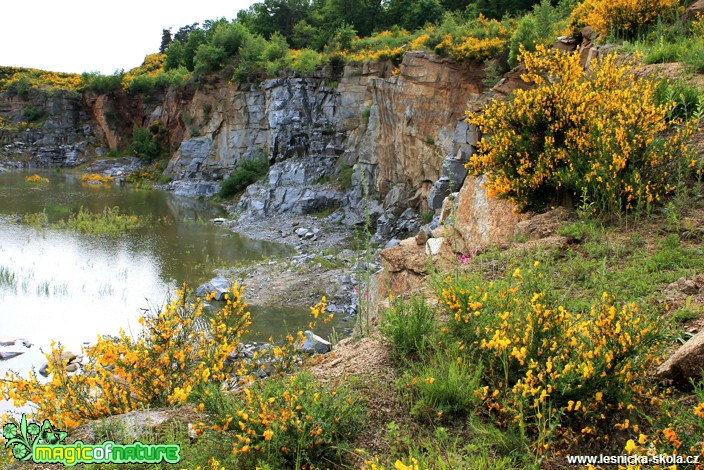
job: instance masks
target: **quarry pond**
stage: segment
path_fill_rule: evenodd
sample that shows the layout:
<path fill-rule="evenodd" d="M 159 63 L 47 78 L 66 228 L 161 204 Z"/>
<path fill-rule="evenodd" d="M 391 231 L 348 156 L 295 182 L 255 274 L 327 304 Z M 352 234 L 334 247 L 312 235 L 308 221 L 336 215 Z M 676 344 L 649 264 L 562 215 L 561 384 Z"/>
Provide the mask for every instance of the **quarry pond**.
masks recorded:
<path fill-rule="evenodd" d="M 139 331 L 138 317 L 147 309 L 164 305 L 172 291 L 184 282 L 194 287 L 212 278 L 214 269 L 293 255 L 296 251 L 290 246 L 243 237 L 211 221 L 224 215 L 221 208 L 206 201 L 177 197 L 170 193 L 156 190 L 138 189 L 131 185 L 93 184 L 82 181 L 80 173 L 45 171 L 38 175 L 49 180 L 32 183 L 25 180 L 33 173 L 9 172 L 0 173 L 0 336 L 23 338 L 35 345 L 20 356 L 0 361 L 0 376 L 4 376 L 6 370 L 27 371 L 33 366 L 39 368 L 45 360 L 39 349 L 49 350 L 51 341 L 59 341 L 72 351 L 79 352 L 82 344 L 94 342 L 98 334 L 115 335 L 121 328 L 135 337 Z M 247 340 L 265 340 L 270 336 L 279 337 L 306 326 L 310 318 L 308 309 L 303 306 L 254 307 L 249 308 L 253 315 L 252 333 Z M 60 227 L 70 216 L 82 210 L 97 213 L 116 207 L 124 214 L 148 222 L 133 230 L 114 236 L 92 234 Z"/>

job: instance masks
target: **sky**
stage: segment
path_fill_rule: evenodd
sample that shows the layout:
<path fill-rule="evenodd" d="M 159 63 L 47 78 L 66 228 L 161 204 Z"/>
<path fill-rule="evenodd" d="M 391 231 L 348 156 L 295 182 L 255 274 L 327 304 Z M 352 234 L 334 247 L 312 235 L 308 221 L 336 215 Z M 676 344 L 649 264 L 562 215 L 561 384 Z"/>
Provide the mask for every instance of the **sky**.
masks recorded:
<path fill-rule="evenodd" d="M 171 27 L 173 34 L 182 26 L 210 19 L 225 18 L 232 21 L 239 10 L 247 8 L 255 0 L 122 0 L 118 3 L 90 0 L 21 0 L 17 1 L 3 0 L 1 16 L 3 20 L 0 29 L 0 66 L 28 67 L 53 71 L 78 73 L 95 71 L 105 74 L 111 74 L 120 69 L 128 70 L 140 65 L 147 54 L 158 52 L 163 29 Z"/>

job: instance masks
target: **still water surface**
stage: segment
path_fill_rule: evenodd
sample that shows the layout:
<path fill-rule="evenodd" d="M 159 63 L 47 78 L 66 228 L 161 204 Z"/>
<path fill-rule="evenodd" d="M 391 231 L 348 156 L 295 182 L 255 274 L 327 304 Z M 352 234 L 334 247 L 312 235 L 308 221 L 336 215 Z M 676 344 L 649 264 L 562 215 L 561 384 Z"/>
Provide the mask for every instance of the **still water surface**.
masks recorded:
<path fill-rule="evenodd" d="M 0 362 L 0 377 L 9 368 L 23 372 L 45 361 L 38 348 L 48 349 L 53 338 L 77 353 L 83 343 L 94 342 L 97 334 L 117 334 L 120 328 L 135 335 L 140 331 L 137 320 L 143 309 L 164 304 L 173 290 L 183 282 L 196 286 L 212 277 L 214 268 L 293 254 L 292 248 L 283 245 L 249 239 L 210 222 L 212 218 L 224 216 L 222 209 L 205 201 L 177 197 L 170 193 L 137 189 L 115 185 L 108 187 L 83 184 L 79 174 L 48 172 L 41 174 L 49 179 L 49 183 L 40 185 L 25 183 L 27 172 L 0 173 L 0 335 L 26 338 L 36 346 L 18 358 Z M 45 212 L 50 222 L 54 222 L 83 207 L 95 213 L 116 205 L 127 214 L 150 217 L 152 221 L 148 226 L 119 237 L 89 235 L 65 230 L 46 229 L 40 230 L 17 221 L 22 215 Z M 304 328 L 309 320 L 308 309 L 282 306 L 274 309 L 252 306 L 253 320 L 251 339 L 264 339 L 270 336 L 281 337 L 286 331 Z M 14 282 L 2 281 L 2 269 L 14 277 Z"/>

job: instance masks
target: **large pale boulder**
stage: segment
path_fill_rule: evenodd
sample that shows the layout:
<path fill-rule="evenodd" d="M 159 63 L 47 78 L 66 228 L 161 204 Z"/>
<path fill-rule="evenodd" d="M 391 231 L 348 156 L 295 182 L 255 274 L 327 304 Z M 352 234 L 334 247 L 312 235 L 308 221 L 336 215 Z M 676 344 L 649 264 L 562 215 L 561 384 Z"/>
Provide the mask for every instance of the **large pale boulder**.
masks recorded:
<path fill-rule="evenodd" d="M 691 338 L 682 346 L 667 360 L 657 368 L 657 376 L 663 379 L 672 380 L 675 385 L 682 388 L 687 388 L 691 386 L 690 379 L 698 380 L 702 378 L 702 371 L 704 368 L 704 331 L 701 331 Z"/>
<path fill-rule="evenodd" d="M 499 245 L 508 242 L 514 234 L 518 223 L 526 219 L 526 215 L 518 214 L 514 205 L 506 201 L 489 197 L 485 187 L 486 177 L 483 175 L 478 177 L 468 176 L 455 201 L 454 220 L 447 228 L 449 233 L 453 238 L 453 246 L 464 252 L 474 251 L 483 249 L 490 245 Z"/>
<path fill-rule="evenodd" d="M 682 20 L 689 20 L 694 19 L 703 15 L 704 15 L 704 0 L 696 0 L 686 9 L 683 15 Z"/>

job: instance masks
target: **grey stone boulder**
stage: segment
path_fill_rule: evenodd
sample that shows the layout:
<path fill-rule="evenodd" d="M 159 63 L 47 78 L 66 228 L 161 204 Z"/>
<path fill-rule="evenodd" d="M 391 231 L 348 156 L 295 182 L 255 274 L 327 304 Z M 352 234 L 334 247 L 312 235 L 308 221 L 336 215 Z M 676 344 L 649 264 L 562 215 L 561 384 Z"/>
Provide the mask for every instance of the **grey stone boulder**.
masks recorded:
<path fill-rule="evenodd" d="M 301 347 L 301 351 L 307 353 L 313 353 L 324 354 L 329 352 L 333 349 L 331 343 L 320 337 L 316 335 L 310 330 L 306 330 L 304 333 L 305 337 L 305 341 Z"/>
<path fill-rule="evenodd" d="M 65 351 L 61 353 L 61 362 L 66 372 L 73 373 L 77 371 L 81 365 L 83 361 L 83 355 L 78 355 L 69 351 Z M 48 368 L 48 363 L 44 363 L 40 368 L 38 372 L 41 376 L 48 377 L 50 374 Z"/>
<path fill-rule="evenodd" d="M 426 225 L 421 227 L 418 233 L 415 237 L 416 243 L 419 245 L 425 245 L 427 241 L 433 237 L 432 230 L 429 226 Z"/>
<path fill-rule="evenodd" d="M 181 143 L 180 150 L 182 163 L 190 174 L 194 174 L 198 172 L 201 166 L 207 158 L 212 146 L 212 139 L 208 137 L 199 137 L 194 139 L 185 140 Z"/>
<path fill-rule="evenodd" d="M 387 242 L 384 247 L 384 249 L 392 248 L 400 244 L 400 240 L 396 238 L 393 238 Z"/>
<path fill-rule="evenodd" d="M 6 336 L 0 336 L 0 360 L 6 360 L 23 354 L 28 349 L 32 347 L 31 343 L 25 339 Z"/>
<path fill-rule="evenodd" d="M 465 162 L 452 156 L 448 155 L 443 161 L 441 172 L 441 177 L 445 177 L 449 179 L 452 191 L 458 191 L 461 187 L 469 171 L 465 167 Z"/>
<path fill-rule="evenodd" d="M 450 193 L 450 179 L 446 177 L 442 177 L 434 183 L 431 188 L 429 192 L 428 201 L 428 206 L 430 210 L 440 209 L 444 200 Z"/>
<path fill-rule="evenodd" d="M 215 294 L 214 300 L 224 300 L 225 295 L 231 287 L 231 283 L 223 275 L 219 275 L 208 282 L 198 287 L 196 291 L 197 296 L 203 297 L 214 292 Z"/>

